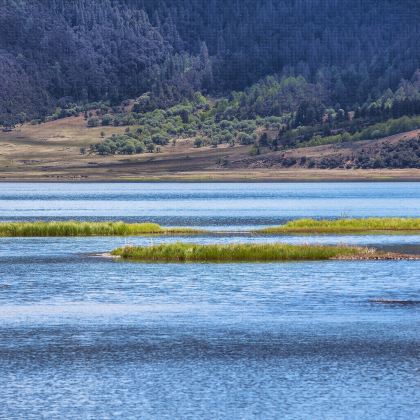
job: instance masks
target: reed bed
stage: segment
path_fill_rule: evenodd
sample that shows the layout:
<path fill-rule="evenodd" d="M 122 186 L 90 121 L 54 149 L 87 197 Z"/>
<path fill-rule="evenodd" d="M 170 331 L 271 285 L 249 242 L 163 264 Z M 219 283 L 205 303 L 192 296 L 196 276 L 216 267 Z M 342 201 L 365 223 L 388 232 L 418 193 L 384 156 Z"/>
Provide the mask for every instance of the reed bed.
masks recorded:
<path fill-rule="evenodd" d="M 262 262 L 326 260 L 337 258 L 351 257 L 363 254 L 369 254 L 376 251 L 366 248 L 339 246 L 299 245 L 292 245 L 275 243 L 261 244 L 214 244 L 206 245 L 176 242 L 151 246 L 128 246 L 111 251 L 111 255 L 127 260 L 150 262 L 198 262 L 202 263 L 211 262 L 221 263 L 234 262 Z"/>
<path fill-rule="evenodd" d="M 173 235 L 196 234 L 201 231 L 188 228 L 164 228 L 157 224 L 151 223 L 135 223 L 113 222 L 104 222 L 56 221 L 50 222 L 22 222 L 0 223 L 0 237 L 59 237 L 92 236 L 130 236 L 153 235 Z"/>
<path fill-rule="evenodd" d="M 262 229 L 256 232 L 267 234 L 290 233 L 355 233 L 390 233 L 394 232 L 411 234 L 416 233 L 420 233 L 420 218 L 367 218 L 365 219 L 349 219 L 327 220 L 302 219 L 288 222 L 284 225 Z"/>

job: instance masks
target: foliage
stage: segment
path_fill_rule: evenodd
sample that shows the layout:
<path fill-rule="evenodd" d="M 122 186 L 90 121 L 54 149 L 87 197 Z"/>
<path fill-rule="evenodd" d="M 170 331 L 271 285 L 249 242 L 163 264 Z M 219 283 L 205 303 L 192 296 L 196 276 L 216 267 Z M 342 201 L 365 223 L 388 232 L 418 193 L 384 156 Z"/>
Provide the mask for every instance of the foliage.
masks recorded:
<path fill-rule="evenodd" d="M 145 143 L 137 139 L 137 138 L 126 135 L 113 135 L 113 136 L 100 143 L 95 144 L 91 146 L 91 150 L 101 155 L 112 155 L 116 154 L 129 155 L 137 153 L 143 153 L 146 149 Z"/>
<path fill-rule="evenodd" d="M 352 140 L 363 140 L 376 139 L 385 137 L 404 132 L 414 130 L 420 128 L 420 116 L 412 117 L 405 116 L 398 119 L 393 119 L 386 122 L 373 125 L 352 136 Z"/>
<path fill-rule="evenodd" d="M 160 108 L 166 109 L 187 99 L 192 101 L 197 91 L 219 95 L 250 88 L 243 93 L 235 94 L 217 111 L 224 118 L 252 119 L 258 116 L 279 115 L 294 112 L 297 124 L 311 124 L 318 119 L 324 106 L 346 110 L 360 104 L 357 114 L 366 119 L 382 114 L 381 119 L 418 114 L 419 100 L 411 91 L 416 82 L 408 80 L 419 66 L 420 52 L 418 48 L 420 6 L 416 1 L 378 0 L 298 0 L 294 1 L 250 0 L 104 0 L 100 2 L 48 0 L 5 0 L 1 5 L 0 24 L 0 124 L 11 126 L 24 120 L 41 119 L 48 115 L 56 115 L 56 107 L 67 110 L 70 103 L 81 105 L 97 101 L 108 101 L 113 106 L 128 98 L 138 98 L 133 107 L 134 113 L 145 113 Z M 189 109 L 182 109 L 178 113 L 183 123 L 188 123 Z"/>
<path fill-rule="evenodd" d="M 103 155 L 118 154 L 125 155 L 158 151 L 163 146 L 176 143 L 177 139 L 193 139 L 192 144 L 198 148 L 206 146 L 216 147 L 221 144 L 238 145 L 252 145 L 251 154 L 260 154 L 265 147 L 274 150 L 286 150 L 291 148 L 317 146 L 327 144 L 338 144 L 361 140 L 376 139 L 420 128 L 420 116 L 406 116 L 381 122 L 370 121 L 362 117 L 349 119 L 342 116 L 340 110 L 326 109 L 320 121 L 313 124 L 293 128 L 295 119 L 289 114 L 282 117 L 270 116 L 263 117 L 259 116 L 254 119 L 223 119 L 218 112 L 221 103 L 226 103 L 225 99 L 211 101 L 198 93 L 195 95 L 203 100 L 186 101 L 167 109 L 160 109 L 140 114 L 130 110 L 124 111 L 123 107 L 103 107 L 87 120 L 87 126 L 107 125 L 112 124 L 117 126 L 126 125 L 124 134 L 115 134 L 99 143 L 94 144 L 91 148 L 91 152 Z M 345 163 L 327 157 L 320 167 L 337 167 Z M 284 160 L 284 166 L 291 166 L 297 163 Z M 392 167 L 399 167 L 394 163 Z"/>
<path fill-rule="evenodd" d="M 301 147 L 309 147 L 327 144 L 344 143 L 353 141 L 378 139 L 413 130 L 420 128 L 420 116 L 415 116 L 411 117 L 406 116 L 396 119 L 391 119 L 381 123 L 373 124 L 352 133 L 345 130 L 341 129 L 339 134 L 323 136 L 317 127 L 305 127 L 287 132 L 281 137 L 281 141 L 288 146 Z M 354 129 L 355 124 L 349 126 L 349 130 Z"/>
<path fill-rule="evenodd" d="M 287 77 L 269 76 L 242 92 L 233 92 L 231 101 L 220 101 L 216 109 L 218 118 L 221 119 L 231 119 L 234 117 L 241 119 L 272 116 L 278 116 L 297 112 L 298 124 L 310 124 L 318 120 L 324 108 L 322 103 L 322 99 L 327 100 L 327 96 L 321 85 L 308 83 L 303 76 L 295 77 Z M 313 110 L 313 115 L 311 118 L 308 114 L 309 109 Z"/>
<path fill-rule="evenodd" d="M 367 145 L 361 149 L 354 151 L 351 155 L 338 153 L 334 155 L 327 156 L 317 160 L 303 156 L 301 159 L 301 166 L 324 169 L 343 168 L 348 169 L 352 168 L 359 169 L 404 168 L 420 168 L 420 137 L 414 137 L 394 143 L 390 142 L 384 142 L 379 144 Z"/>
<path fill-rule="evenodd" d="M 275 117 L 260 118 L 256 120 L 218 120 L 215 111 L 217 105 L 210 105 L 205 97 L 196 92 L 194 101 L 186 101 L 167 109 L 158 109 L 140 114 L 132 111 L 124 111 L 119 107 L 114 114 L 110 109 L 104 109 L 86 122 L 89 127 L 91 119 L 99 120 L 99 125 L 109 125 L 111 120 L 113 125 L 126 125 L 125 134 L 115 134 L 99 143 L 92 145 L 91 152 L 104 155 L 115 154 L 127 154 L 142 153 L 146 151 L 153 152 L 156 147 L 165 146 L 181 138 L 192 139 L 195 147 L 211 146 L 216 147 L 220 144 L 235 144 L 250 145 L 255 143 L 257 139 L 257 131 L 261 126 L 273 128 L 278 121 Z"/>

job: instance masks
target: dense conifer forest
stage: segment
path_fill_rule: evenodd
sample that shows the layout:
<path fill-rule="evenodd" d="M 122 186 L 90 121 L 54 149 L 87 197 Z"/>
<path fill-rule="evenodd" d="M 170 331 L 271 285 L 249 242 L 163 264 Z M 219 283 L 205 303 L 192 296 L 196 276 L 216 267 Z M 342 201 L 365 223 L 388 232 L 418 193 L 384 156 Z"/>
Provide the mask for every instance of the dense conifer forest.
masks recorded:
<path fill-rule="evenodd" d="M 58 106 L 64 107 L 70 103 L 82 104 L 97 101 L 109 101 L 113 104 L 151 92 L 150 108 L 171 106 L 199 91 L 205 94 L 228 97 L 232 91 L 242 91 L 268 76 L 273 76 L 238 96 L 232 111 L 240 117 L 276 115 L 303 107 L 301 111 L 302 118 L 316 118 L 320 108 L 331 106 L 338 109 L 362 108 L 364 104 L 393 96 L 405 79 L 409 83 L 420 64 L 420 4 L 415 0 L 133 0 L 74 1 L 54 0 L 3 0 L 0 12 L 0 119 L 3 125 L 45 116 Z M 300 78 L 299 86 L 289 86 L 286 91 L 278 86 L 282 79 L 291 76 Z M 412 106 L 402 103 L 399 108 Z M 401 109 L 392 113 L 406 113 Z M 414 94 L 405 90 L 405 96 Z"/>

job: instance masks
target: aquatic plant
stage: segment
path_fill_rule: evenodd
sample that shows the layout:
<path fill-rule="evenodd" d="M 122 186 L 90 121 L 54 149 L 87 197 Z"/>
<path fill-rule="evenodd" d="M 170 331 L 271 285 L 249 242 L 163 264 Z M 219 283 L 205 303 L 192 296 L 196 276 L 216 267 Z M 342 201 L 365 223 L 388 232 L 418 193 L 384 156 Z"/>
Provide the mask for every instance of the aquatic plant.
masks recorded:
<path fill-rule="evenodd" d="M 212 244 L 206 245 L 178 242 L 148 246 L 128 246 L 116 249 L 110 254 L 128 260 L 151 262 L 264 262 L 310 260 L 324 260 L 375 252 L 366 248 L 339 246 L 301 245 L 292 245 L 276 243 L 258 244 Z"/>
<path fill-rule="evenodd" d="M 150 234 L 157 235 L 194 234 L 200 231 L 188 228 L 177 227 L 171 228 L 165 228 L 153 223 L 135 223 L 113 222 L 91 222 L 69 221 L 52 221 L 50 222 L 22 222 L 0 223 L 0 237 L 60 237 L 83 236 L 127 236 L 146 235 Z"/>
<path fill-rule="evenodd" d="M 420 233 L 420 218 L 368 218 L 364 219 L 349 219 L 327 220 L 301 219 L 292 221 L 280 226 L 266 228 L 256 231 L 258 233 L 272 234 L 283 233 L 375 233 L 390 232 L 413 233 Z"/>

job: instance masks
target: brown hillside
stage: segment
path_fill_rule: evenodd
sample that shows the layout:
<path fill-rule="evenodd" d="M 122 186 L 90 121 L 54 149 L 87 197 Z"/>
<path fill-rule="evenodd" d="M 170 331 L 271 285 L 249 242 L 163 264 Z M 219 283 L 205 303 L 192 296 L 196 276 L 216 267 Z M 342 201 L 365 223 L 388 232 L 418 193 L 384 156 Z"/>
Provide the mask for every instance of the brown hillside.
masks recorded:
<path fill-rule="evenodd" d="M 420 179 L 420 169 L 404 169 L 369 171 L 357 170 L 346 171 L 341 169 L 325 171 L 318 169 L 300 168 L 300 160 L 303 156 L 317 160 L 331 156 L 351 156 L 358 152 L 373 150 L 385 143 L 395 144 L 420 135 L 420 129 L 373 141 L 363 141 L 339 145 L 329 145 L 274 152 L 262 148 L 260 155 L 250 156 L 251 146 L 227 146 L 195 148 L 192 139 L 179 139 L 175 146 L 171 144 L 162 148 L 161 153 L 149 153 L 127 156 L 102 156 L 80 153 L 80 147 L 88 148 L 90 144 L 101 141 L 101 131 L 107 136 L 124 131 L 124 127 L 107 127 L 87 128 L 83 117 L 72 117 L 37 125 L 26 124 L 11 132 L 0 132 L 0 176 L 2 180 L 21 179 L 44 179 L 48 180 L 67 179 L 97 180 L 102 179 L 116 180 L 121 179 L 256 179 L 274 180 L 279 179 L 363 179 L 368 178 L 389 179 Z M 285 158 L 295 158 L 298 162 L 287 169 L 284 163 Z"/>

